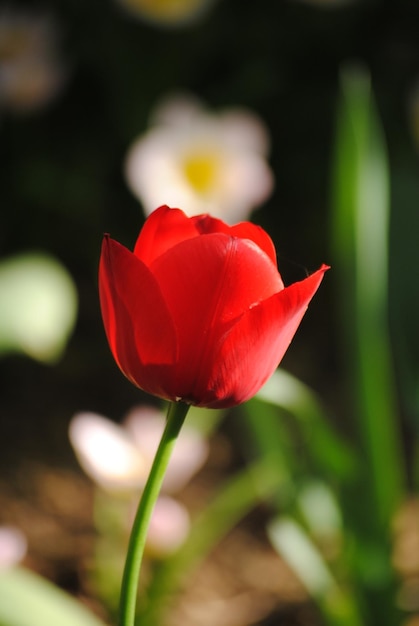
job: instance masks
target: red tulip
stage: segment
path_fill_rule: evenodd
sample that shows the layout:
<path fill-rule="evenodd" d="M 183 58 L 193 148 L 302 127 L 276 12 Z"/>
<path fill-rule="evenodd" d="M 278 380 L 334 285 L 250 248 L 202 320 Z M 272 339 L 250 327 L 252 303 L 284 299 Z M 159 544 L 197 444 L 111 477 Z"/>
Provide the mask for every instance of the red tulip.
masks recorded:
<path fill-rule="evenodd" d="M 146 221 L 132 252 L 106 235 L 103 242 L 99 272 L 100 300 L 105 329 L 112 353 L 119 367 L 129 380 L 144 391 L 171 401 L 182 401 L 193 405 L 218 408 L 234 406 L 247 400 L 257 392 L 278 366 L 299 325 L 301 320 L 327 269 L 325 265 L 306 279 L 285 288 L 277 268 L 275 250 L 271 239 L 263 229 L 247 222 L 231 226 L 207 215 L 188 217 L 180 210 L 163 206 L 152 213 Z"/>

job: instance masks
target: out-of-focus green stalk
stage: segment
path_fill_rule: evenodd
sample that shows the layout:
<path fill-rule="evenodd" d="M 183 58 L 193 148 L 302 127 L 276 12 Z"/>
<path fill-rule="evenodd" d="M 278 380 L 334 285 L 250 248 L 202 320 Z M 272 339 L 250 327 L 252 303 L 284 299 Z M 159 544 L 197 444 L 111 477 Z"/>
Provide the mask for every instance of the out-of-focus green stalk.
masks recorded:
<path fill-rule="evenodd" d="M 295 521 L 302 516 L 298 506 L 304 490 L 314 476 L 321 476 L 336 488 L 354 479 L 358 462 L 358 456 L 335 430 L 320 400 L 309 387 L 282 369 L 278 369 L 257 395 L 243 406 L 244 416 L 254 454 L 271 460 L 273 467 L 282 472 L 285 478 L 281 491 L 277 494 L 276 503 L 281 514 L 288 517 L 274 519 L 268 526 L 268 534 L 274 547 L 294 570 L 322 612 L 325 623 L 335 626 L 360 626 L 363 622 L 357 596 L 353 592 L 353 584 L 344 585 L 341 580 L 346 578 L 346 563 L 340 562 L 339 572 L 333 573 L 311 536 Z M 328 538 L 339 541 L 340 528 L 328 529 Z M 291 528 L 300 528 L 297 542 L 295 533 L 291 534 L 294 541 L 289 541 L 290 533 L 284 531 Z M 318 497 L 316 506 L 320 506 L 324 517 L 324 499 L 320 502 Z M 292 426 L 288 423 L 291 415 Z"/>
<path fill-rule="evenodd" d="M 376 510 L 380 523 L 387 527 L 404 490 L 404 465 L 397 420 L 397 410 L 388 323 L 387 283 L 388 265 L 389 183 L 388 166 L 384 141 L 372 97 L 369 78 L 364 72 L 352 70 L 342 74 L 342 96 L 338 125 L 332 236 L 335 268 L 338 273 L 342 319 L 341 331 L 346 337 L 347 366 L 356 394 L 356 412 L 373 485 Z"/>
<path fill-rule="evenodd" d="M 332 474 L 335 480 L 345 482 L 354 476 L 358 459 L 356 453 L 333 427 L 331 419 L 314 391 L 291 374 L 279 367 L 253 399 L 243 406 L 247 424 L 251 429 L 253 442 L 258 445 L 260 454 L 282 455 L 281 451 L 284 428 L 281 427 L 284 412 L 289 413 L 297 423 L 311 467 L 328 478 Z M 277 410 L 269 410 L 268 406 L 275 407 Z"/>
<path fill-rule="evenodd" d="M 363 626 L 364 623 L 355 600 L 350 590 L 339 584 L 322 555 L 315 544 L 301 526 L 292 518 L 285 516 L 280 516 L 270 522 L 267 529 L 268 535 L 274 548 L 287 563 L 299 578 L 310 595 L 318 605 L 328 626 Z"/>
<path fill-rule="evenodd" d="M 389 548 L 390 525 L 395 512 L 403 497 L 405 486 L 405 472 L 399 428 L 388 320 L 388 261 L 389 193 L 389 175 L 385 142 L 373 98 L 368 74 L 359 68 L 343 71 L 341 84 L 342 90 L 338 116 L 333 184 L 332 238 L 334 275 L 338 289 L 343 354 L 349 383 L 348 390 L 352 398 L 352 414 L 356 420 L 356 433 L 362 461 L 359 478 L 354 487 L 351 501 L 346 504 L 355 539 L 360 544 L 357 554 L 359 583 L 377 597 L 372 603 L 388 625 L 393 623 L 389 604 L 394 601 L 391 592 L 392 575 Z"/>

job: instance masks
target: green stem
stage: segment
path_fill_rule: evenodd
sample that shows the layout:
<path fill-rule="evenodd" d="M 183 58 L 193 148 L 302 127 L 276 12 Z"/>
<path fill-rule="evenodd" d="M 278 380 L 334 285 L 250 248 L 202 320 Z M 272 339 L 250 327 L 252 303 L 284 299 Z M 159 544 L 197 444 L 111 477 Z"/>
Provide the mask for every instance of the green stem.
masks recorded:
<path fill-rule="evenodd" d="M 189 405 L 178 402 L 169 404 L 166 426 L 164 431 L 151 468 L 150 473 L 142 494 L 132 529 L 129 543 L 121 587 L 120 606 L 120 626 L 134 626 L 138 585 L 141 564 L 148 528 L 154 506 L 160 491 L 168 463 L 178 435 L 188 412 Z"/>

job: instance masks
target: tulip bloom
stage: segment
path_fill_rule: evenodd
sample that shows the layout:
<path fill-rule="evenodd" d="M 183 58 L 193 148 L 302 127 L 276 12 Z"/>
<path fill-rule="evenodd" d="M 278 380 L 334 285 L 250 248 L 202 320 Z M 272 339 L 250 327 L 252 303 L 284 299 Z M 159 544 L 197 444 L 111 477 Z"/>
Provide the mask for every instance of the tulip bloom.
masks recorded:
<path fill-rule="evenodd" d="M 244 222 L 231 226 L 208 215 L 188 217 L 180 210 L 162 206 L 151 214 L 145 223 L 132 252 L 108 236 L 104 238 L 99 271 L 99 289 L 103 320 L 111 351 L 120 369 L 131 382 L 146 392 L 166 399 L 204 407 L 225 408 L 240 404 L 254 395 L 274 372 L 290 343 L 311 300 L 328 268 L 324 266 L 304 280 L 285 288 L 277 268 L 274 245 L 266 232 L 252 223 Z"/>

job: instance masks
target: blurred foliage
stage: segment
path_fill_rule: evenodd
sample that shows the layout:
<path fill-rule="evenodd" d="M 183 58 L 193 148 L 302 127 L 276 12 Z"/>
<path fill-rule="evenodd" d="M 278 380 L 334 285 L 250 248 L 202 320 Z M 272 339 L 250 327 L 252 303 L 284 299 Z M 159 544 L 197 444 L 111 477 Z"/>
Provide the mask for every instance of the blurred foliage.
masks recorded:
<path fill-rule="evenodd" d="M 34 253 L 18 255 L 0 262 L 0 354 L 7 354 L 11 352 L 22 352 L 28 356 L 43 362 L 54 362 L 61 356 L 75 323 L 77 310 L 77 294 L 72 279 L 61 265 L 51 257 Z"/>
<path fill-rule="evenodd" d="M 103 622 L 97 618 L 69 595 L 41 577 L 25 569 L 16 567 L 12 569 L 0 572 L 0 625 L 5 626 L 53 626 L 57 624 L 64 626 L 73 626 L 77 624 L 81 626 L 104 626 Z"/>

